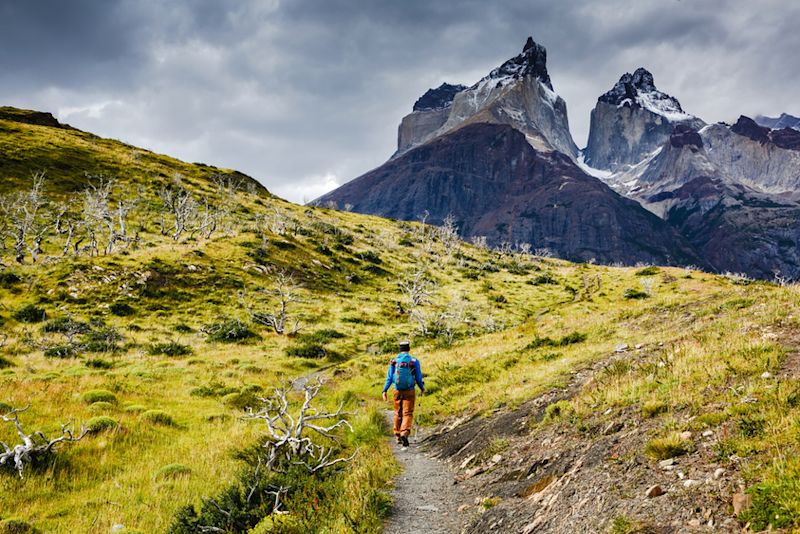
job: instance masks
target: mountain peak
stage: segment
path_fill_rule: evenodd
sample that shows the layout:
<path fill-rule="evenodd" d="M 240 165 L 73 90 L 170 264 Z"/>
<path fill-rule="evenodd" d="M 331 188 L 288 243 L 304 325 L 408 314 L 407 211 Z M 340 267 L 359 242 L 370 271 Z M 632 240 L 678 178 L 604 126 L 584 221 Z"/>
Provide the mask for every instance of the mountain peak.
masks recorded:
<path fill-rule="evenodd" d="M 528 76 L 535 77 L 552 91 L 553 87 L 546 67 L 547 55 L 545 47 L 537 43 L 529 35 L 521 53 L 505 62 L 499 67 L 491 71 L 491 73 L 481 81 L 497 79 L 500 84 L 505 79 L 519 79 Z"/>
<path fill-rule="evenodd" d="M 638 67 L 633 74 L 627 73 L 623 74 L 613 88 L 599 97 L 598 101 L 621 107 L 643 108 L 655 114 L 660 115 L 672 122 L 679 122 L 694 119 L 692 115 L 684 112 L 678 100 L 671 96 L 658 90 L 655 85 L 652 73 L 643 67 Z"/>

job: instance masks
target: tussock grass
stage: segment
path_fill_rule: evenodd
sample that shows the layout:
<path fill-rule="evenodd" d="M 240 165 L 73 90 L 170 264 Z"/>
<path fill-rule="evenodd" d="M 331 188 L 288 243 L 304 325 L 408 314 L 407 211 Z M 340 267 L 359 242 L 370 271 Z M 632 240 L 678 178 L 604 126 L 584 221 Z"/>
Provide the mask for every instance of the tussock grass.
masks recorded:
<path fill-rule="evenodd" d="M 57 433 L 62 422 L 86 423 L 98 416 L 112 417 L 121 427 L 64 449 L 50 470 L 31 473 L 24 482 L 0 475 L 0 509 L 47 532 L 108 532 L 115 523 L 145 532 L 165 532 L 180 508 L 229 489 L 243 465 L 232 453 L 259 440 L 260 428 L 241 419 L 241 410 L 287 379 L 324 370 L 330 381 L 329 408 L 343 400 L 356 411 L 353 433 L 343 436 L 343 447 L 358 452 L 353 462 L 329 479 L 311 482 L 293 504 L 304 513 L 295 529 L 314 524 L 329 532 L 377 532 L 390 503 L 386 488 L 397 467 L 384 436 L 380 388 L 398 339 L 412 338 L 412 353 L 421 359 L 429 390 L 417 410 L 418 422 L 436 422 L 454 414 L 481 413 L 514 406 L 542 392 L 568 384 L 574 371 L 609 357 L 619 343 L 645 348 L 624 353 L 541 424 L 559 424 L 565 413 L 578 420 L 614 407 L 651 417 L 660 440 L 683 428 L 722 430 L 717 452 L 722 465 L 733 455 L 748 459 L 743 475 L 755 501 L 747 519 L 760 528 L 799 523 L 796 423 L 800 415 L 800 396 L 793 381 L 760 378 L 765 371 L 777 376 L 788 353 L 781 345 L 787 334 L 800 331 L 799 290 L 664 267 L 637 276 L 637 269 L 573 264 L 549 258 L 509 257 L 466 246 L 448 259 L 437 241 L 427 251 L 419 225 L 290 204 L 263 193 L 243 195 L 238 210 L 246 222 L 230 235 L 176 243 L 160 235 L 153 211 L 140 222 L 144 245 L 114 256 L 80 257 L 34 265 L 26 264 L 0 274 L 0 298 L 8 310 L 0 327 L 9 336 L 0 359 L 0 401 L 10 406 L 33 405 L 25 416 L 31 427 Z M 83 133 L 0 120 L 0 153 L 24 154 L 1 168 L 0 193 L 21 186 L 31 170 L 48 168 L 48 192 L 61 200 L 85 187 L 84 170 L 119 177 L 128 188 L 164 186 L 179 172 L 186 186 L 201 194 L 211 192 L 210 175 L 223 170 L 188 164 L 144 151 L 132 158 L 132 147 Z M 437 286 L 427 310 L 458 300 L 468 309 L 450 344 L 418 335 L 402 304 L 395 280 L 417 263 L 426 263 Z M 254 263 L 290 271 L 302 285 L 294 313 L 301 327 L 299 336 L 279 336 L 252 322 L 236 300 L 242 289 L 269 288 L 270 276 L 250 266 Z M 31 332 L 50 346 L 66 345 L 67 320 L 90 326 L 75 337 L 76 358 L 45 358 L 41 343 L 30 343 Z M 257 230 L 251 217 L 283 210 L 291 220 L 283 235 Z M 195 357 L 177 359 L 161 351 L 148 355 L 148 348 L 177 336 Z M 158 469 L 174 464 L 184 465 L 192 475 L 156 480 Z M 295 356 L 291 348 L 315 345 L 325 350 L 326 358 Z M 147 280 L 121 295 L 121 281 L 146 271 Z M 647 275 L 647 298 L 625 298 L 625 289 L 643 287 Z M 46 329 L 13 316 L 30 305 L 26 320 L 45 319 Z M 269 517 L 258 528 L 265 532 L 287 518 Z M 602 290 L 584 291 L 586 279 L 602 279 Z M 0 427 L 0 440 L 13 438 L 10 428 Z"/>

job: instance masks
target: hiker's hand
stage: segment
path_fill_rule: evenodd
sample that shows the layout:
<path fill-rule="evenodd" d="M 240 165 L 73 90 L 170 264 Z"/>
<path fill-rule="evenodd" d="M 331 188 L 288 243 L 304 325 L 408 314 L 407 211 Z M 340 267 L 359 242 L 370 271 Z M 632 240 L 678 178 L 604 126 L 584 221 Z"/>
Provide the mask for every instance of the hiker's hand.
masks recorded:
<path fill-rule="evenodd" d="M 387 401 L 387 393 L 385 391 L 382 393 L 382 397 L 383 401 Z"/>
<path fill-rule="evenodd" d="M 423 390 L 422 388 L 420 391 L 420 396 L 424 396 L 425 392 L 424 388 Z"/>

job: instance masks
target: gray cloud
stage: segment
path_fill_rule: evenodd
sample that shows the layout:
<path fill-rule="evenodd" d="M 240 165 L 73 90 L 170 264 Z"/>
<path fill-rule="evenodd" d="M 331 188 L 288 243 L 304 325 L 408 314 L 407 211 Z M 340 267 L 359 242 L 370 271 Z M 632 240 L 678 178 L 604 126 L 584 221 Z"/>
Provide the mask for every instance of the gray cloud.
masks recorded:
<path fill-rule="evenodd" d="M 553 2 L 549 0 L 453 0 L 446 2 L 379 0 L 246 0 L 231 2 L 207 0 L 33 1 L 0 3 L 0 103 L 53 111 L 72 125 L 190 160 L 237 168 L 260 179 L 270 190 L 294 200 L 309 199 L 382 163 L 394 150 L 397 123 L 423 91 L 444 81 L 471 84 L 502 61 L 516 54 L 529 33 L 548 48 L 549 67 L 556 90 L 567 100 L 573 133 L 579 145 L 586 141 L 589 113 L 597 98 L 624 73 L 644 65 L 652 71 L 660 88 L 680 98 L 684 108 L 708 121 L 733 120 L 740 114 L 800 112 L 795 88 L 800 87 L 800 6 L 781 0 L 622 0 Z"/>

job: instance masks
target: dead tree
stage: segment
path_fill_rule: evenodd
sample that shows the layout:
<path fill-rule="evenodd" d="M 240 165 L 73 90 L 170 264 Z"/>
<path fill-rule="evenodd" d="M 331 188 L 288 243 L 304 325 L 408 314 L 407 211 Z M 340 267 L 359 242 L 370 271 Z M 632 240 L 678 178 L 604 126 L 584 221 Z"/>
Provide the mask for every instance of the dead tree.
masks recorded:
<path fill-rule="evenodd" d="M 341 403 L 335 412 L 326 412 L 312 407 L 312 403 L 319 393 L 324 383 L 321 379 L 302 385 L 303 402 L 299 409 L 292 414 L 288 397 L 293 387 L 293 382 L 285 387 L 276 388 L 273 397 L 259 399 L 264 405 L 259 411 L 250 410 L 248 418 L 264 421 L 267 428 L 267 441 L 262 445 L 266 450 L 266 468 L 275 472 L 282 472 L 288 464 L 304 466 L 311 474 L 337 464 L 348 462 L 354 458 L 355 453 L 349 457 L 335 457 L 337 437 L 334 433 L 337 429 L 346 428 L 352 432 L 353 428 L 345 417 L 353 414 L 343 411 L 344 403 Z M 331 445 L 325 445 L 325 437 Z"/>
<path fill-rule="evenodd" d="M 488 244 L 486 236 L 473 236 L 471 239 L 472 244 L 477 248 L 484 250 L 488 249 Z"/>
<path fill-rule="evenodd" d="M 414 309 L 429 302 L 433 291 L 433 284 L 427 277 L 427 273 L 425 267 L 419 266 L 413 271 L 406 274 L 403 279 L 399 280 L 397 284 L 401 291 L 405 299 L 407 308 L 409 312 Z"/>
<path fill-rule="evenodd" d="M 11 239 L 15 261 L 19 263 L 25 263 L 26 252 L 31 255 L 32 262 L 36 262 L 38 255 L 42 252 L 41 245 L 49 229 L 49 225 L 43 212 L 46 201 L 43 192 L 45 172 L 31 174 L 32 185 L 29 191 L 22 193 L 18 193 L 2 203 L 1 207 L 3 211 L 5 237 Z"/>
<path fill-rule="evenodd" d="M 162 203 L 161 210 L 161 235 L 170 235 L 174 241 L 180 240 L 183 233 L 188 230 L 197 216 L 197 203 L 189 191 L 184 188 L 180 181 L 180 177 L 176 176 L 173 184 L 160 188 L 158 195 Z M 172 229 L 168 229 L 167 218 L 172 220 L 170 225 Z"/>
<path fill-rule="evenodd" d="M 290 311 L 292 304 L 301 300 L 297 289 L 301 287 L 287 271 L 282 270 L 272 275 L 272 288 L 260 290 L 255 298 L 255 302 L 251 301 L 246 293 L 240 293 L 240 301 L 251 317 L 254 322 L 267 326 L 273 329 L 275 333 L 283 335 L 286 331 L 289 322 L 291 322 Z M 273 302 L 277 299 L 277 306 L 275 310 L 270 312 L 263 312 L 264 300 Z M 292 335 L 300 330 L 300 322 L 295 318 L 291 331 Z"/>
<path fill-rule="evenodd" d="M 442 226 L 437 228 L 437 234 L 445 249 L 445 252 L 448 257 L 452 255 L 457 250 L 460 243 L 458 228 L 455 217 L 451 214 L 448 214 L 443 221 Z"/>
<path fill-rule="evenodd" d="M 237 206 L 237 195 L 243 184 L 243 179 L 232 175 L 225 175 L 217 174 L 212 179 L 215 189 L 215 202 L 217 209 L 217 218 L 222 231 L 226 235 L 233 235 L 236 228 L 236 222 L 233 216 L 233 212 Z M 207 237 L 210 237 L 210 232 Z"/>
<path fill-rule="evenodd" d="M 61 426 L 61 436 L 54 439 L 49 439 L 40 430 L 30 434 L 26 434 L 19 419 L 19 414 L 29 409 L 30 405 L 25 408 L 19 409 L 13 409 L 4 415 L 0 415 L 0 420 L 13 424 L 22 443 L 11 447 L 4 442 L 0 442 L 3 449 L 0 453 L 0 466 L 8 465 L 12 462 L 20 477 L 22 479 L 25 467 L 40 458 L 45 457 L 53 452 L 59 443 L 74 442 L 81 440 L 89 431 L 83 426 L 80 433 L 76 437 L 73 427 L 68 423 Z"/>

